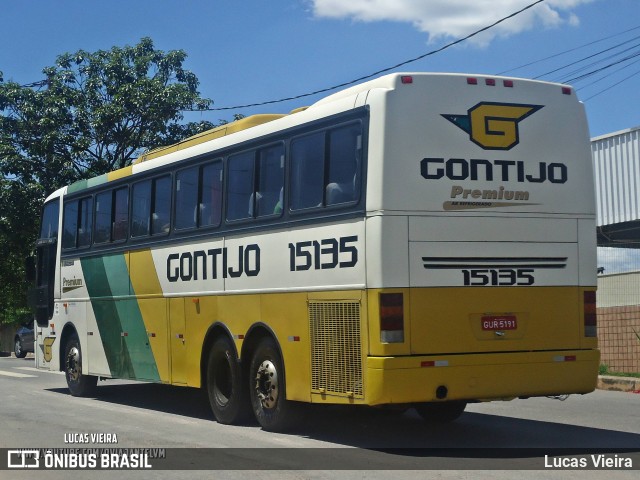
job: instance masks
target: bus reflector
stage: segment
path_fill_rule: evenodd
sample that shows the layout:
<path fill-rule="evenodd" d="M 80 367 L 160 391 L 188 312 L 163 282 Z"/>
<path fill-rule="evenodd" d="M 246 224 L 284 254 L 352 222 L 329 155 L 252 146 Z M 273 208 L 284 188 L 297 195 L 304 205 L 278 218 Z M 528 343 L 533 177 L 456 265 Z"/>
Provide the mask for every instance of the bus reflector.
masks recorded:
<path fill-rule="evenodd" d="M 380 339 L 382 343 L 400 343 L 404 341 L 403 293 L 380 293 Z"/>
<path fill-rule="evenodd" d="M 477 85 L 478 83 L 477 79 L 472 77 L 467 77 L 467 84 L 472 85 Z"/>
<path fill-rule="evenodd" d="M 510 88 L 514 87 L 514 82 L 511 80 L 504 80 L 503 82 L 503 86 L 506 87 Z"/>
<path fill-rule="evenodd" d="M 413 78 L 412 76 L 404 75 L 406 76 L 401 76 L 401 83 L 404 84 L 412 84 L 413 82 Z"/>
<path fill-rule="evenodd" d="M 597 324 L 596 301 L 596 291 L 584 291 L 584 331 L 585 337 L 597 337 Z"/>
<path fill-rule="evenodd" d="M 572 91 L 570 87 L 562 87 L 562 93 L 566 95 L 571 95 Z"/>
<path fill-rule="evenodd" d="M 446 360 L 438 360 L 434 361 L 422 361 L 421 363 L 421 367 L 437 367 L 448 366 L 450 363 Z"/>
<path fill-rule="evenodd" d="M 485 84 L 488 86 L 495 86 L 496 84 L 496 83 L 495 79 L 494 79 L 489 78 L 485 79 Z"/>
<path fill-rule="evenodd" d="M 574 355 L 570 356 L 555 356 L 554 359 L 555 362 L 567 362 L 576 361 L 576 356 Z"/>

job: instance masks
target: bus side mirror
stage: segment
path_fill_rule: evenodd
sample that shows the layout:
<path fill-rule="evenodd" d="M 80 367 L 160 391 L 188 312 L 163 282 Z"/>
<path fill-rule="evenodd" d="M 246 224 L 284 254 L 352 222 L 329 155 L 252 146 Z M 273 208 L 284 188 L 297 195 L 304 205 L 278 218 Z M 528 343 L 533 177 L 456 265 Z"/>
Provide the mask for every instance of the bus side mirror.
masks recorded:
<path fill-rule="evenodd" d="M 36 262 L 34 256 L 30 256 L 25 259 L 25 276 L 27 281 L 32 284 L 36 282 Z"/>

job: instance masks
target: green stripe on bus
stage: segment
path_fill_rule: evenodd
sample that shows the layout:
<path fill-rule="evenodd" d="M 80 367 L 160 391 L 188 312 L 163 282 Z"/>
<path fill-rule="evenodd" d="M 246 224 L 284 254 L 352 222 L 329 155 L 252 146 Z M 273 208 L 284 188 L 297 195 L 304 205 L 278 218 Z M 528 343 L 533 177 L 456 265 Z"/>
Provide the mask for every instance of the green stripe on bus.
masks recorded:
<path fill-rule="evenodd" d="M 87 188 L 87 180 L 80 180 L 68 186 L 67 190 L 67 194 L 75 193 L 76 192 Z"/>
<path fill-rule="evenodd" d="M 134 293 L 129 280 L 127 265 L 123 255 L 118 254 L 105 257 L 81 259 L 81 262 L 98 327 L 111 373 L 114 377 L 158 381 L 160 380 L 153 354 L 149 345 L 145 325 L 136 299 L 129 296 Z"/>
<path fill-rule="evenodd" d="M 74 183 L 67 187 L 67 194 L 71 194 L 85 189 L 100 185 L 108 182 L 108 174 L 104 174 L 99 176 L 85 180 L 81 180 Z"/>

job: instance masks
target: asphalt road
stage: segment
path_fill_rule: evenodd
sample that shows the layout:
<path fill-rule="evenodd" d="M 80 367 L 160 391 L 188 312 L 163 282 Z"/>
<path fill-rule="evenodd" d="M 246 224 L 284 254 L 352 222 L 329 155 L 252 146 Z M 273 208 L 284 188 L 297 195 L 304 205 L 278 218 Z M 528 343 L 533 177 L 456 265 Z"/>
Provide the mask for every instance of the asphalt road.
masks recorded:
<path fill-rule="evenodd" d="M 263 431 L 255 424 L 227 426 L 216 423 L 200 390 L 112 380 L 99 383 L 97 398 L 77 398 L 69 395 L 63 374 L 34 370 L 33 359 L 0 358 L 0 448 L 166 448 L 167 458 L 179 456 L 180 470 L 127 471 L 38 471 L 0 470 L 0 479 L 27 478 L 49 479 L 88 478 L 249 478 L 258 475 L 261 479 L 336 478 L 474 478 L 511 479 L 515 476 L 527 478 L 637 478 L 640 458 L 640 394 L 600 391 L 584 396 L 571 396 L 565 401 L 544 398 L 472 404 L 457 422 L 447 425 L 432 425 L 424 423 L 413 410 L 401 413 L 362 408 L 314 406 L 310 408 L 305 423 L 289 434 L 275 434 Z M 594 460 L 591 455 L 600 453 L 613 462 L 632 459 L 633 469 L 586 469 L 559 470 L 553 459 L 587 458 L 589 468 Z M 83 443 L 86 437 L 96 433 L 105 434 L 101 442 Z"/>

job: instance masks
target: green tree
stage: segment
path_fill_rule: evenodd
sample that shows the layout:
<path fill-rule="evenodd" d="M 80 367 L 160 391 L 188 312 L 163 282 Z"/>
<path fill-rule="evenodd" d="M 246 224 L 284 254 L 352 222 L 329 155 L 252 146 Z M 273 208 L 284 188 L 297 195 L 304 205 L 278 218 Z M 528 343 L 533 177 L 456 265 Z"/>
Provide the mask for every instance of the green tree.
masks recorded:
<path fill-rule="evenodd" d="M 25 288 L 23 261 L 35 242 L 40 208 L 46 195 L 60 186 L 127 166 L 145 150 L 169 144 L 216 126 L 208 121 L 184 123 L 183 110 L 205 110 L 213 102 L 199 96 L 196 75 L 182 67 L 187 55 L 182 49 L 165 52 L 155 49 L 151 39 L 144 38 L 135 46 L 115 47 L 106 51 L 66 53 L 57 58 L 55 65 L 43 69 L 44 79 L 31 85 L 22 85 L 4 80 L 0 71 L 0 299 L 0 322 L 12 321 L 25 309 Z"/>

